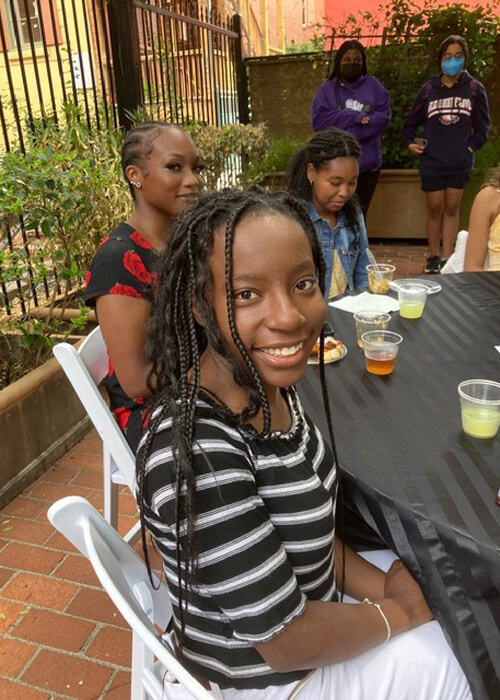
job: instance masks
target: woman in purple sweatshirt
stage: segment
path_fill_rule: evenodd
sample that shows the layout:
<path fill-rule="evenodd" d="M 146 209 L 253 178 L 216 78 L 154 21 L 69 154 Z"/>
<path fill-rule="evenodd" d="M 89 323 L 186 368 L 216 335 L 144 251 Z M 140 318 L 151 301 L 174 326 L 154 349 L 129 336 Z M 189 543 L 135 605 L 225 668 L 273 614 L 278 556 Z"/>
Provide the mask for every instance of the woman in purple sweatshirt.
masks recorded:
<path fill-rule="evenodd" d="M 438 53 L 438 61 L 441 71 L 426 82 L 417 95 L 403 129 L 402 137 L 409 150 L 420 158 L 419 163 L 422 190 L 426 193 L 427 207 L 427 235 L 429 246 L 429 255 L 425 269 L 425 273 L 438 273 L 453 251 L 459 225 L 459 214 L 462 195 L 474 164 L 474 154 L 487 140 L 490 122 L 487 96 L 484 86 L 476 80 L 464 69 L 468 54 L 467 42 L 461 37 L 451 35 L 441 43 Z M 419 128 L 423 125 L 423 139 L 415 138 Z M 442 239 L 442 257 L 439 251 Z"/>
<path fill-rule="evenodd" d="M 343 43 L 336 53 L 332 72 L 327 82 L 320 86 L 313 100 L 311 115 L 313 131 L 318 132 L 334 127 L 350 132 L 358 141 L 362 150 L 360 161 L 360 172 L 357 189 L 358 198 L 365 218 L 377 183 L 382 162 L 381 145 L 381 133 L 388 127 L 391 117 L 390 98 L 389 93 L 375 77 L 367 74 L 366 50 L 358 40 L 350 40 Z"/>

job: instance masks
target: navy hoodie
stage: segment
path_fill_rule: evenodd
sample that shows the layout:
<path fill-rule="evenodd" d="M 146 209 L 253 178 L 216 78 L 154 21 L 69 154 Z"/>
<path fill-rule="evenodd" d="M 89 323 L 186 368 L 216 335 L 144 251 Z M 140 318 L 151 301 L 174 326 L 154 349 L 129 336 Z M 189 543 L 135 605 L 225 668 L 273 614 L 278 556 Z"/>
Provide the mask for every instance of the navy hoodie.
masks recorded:
<path fill-rule="evenodd" d="M 475 151 L 482 147 L 487 140 L 490 123 L 488 101 L 484 86 L 473 78 L 467 71 L 463 72 L 457 80 L 450 88 L 443 84 L 440 75 L 435 75 L 422 87 L 414 101 L 412 108 L 403 128 L 402 138 L 405 145 L 412 143 L 420 125 L 424 125 L 423 137 L 429 141 L 420 159 L 420 173 L 437 175 L 469 174 L 474 164 L 474 155 L 468 150 L 469 146 Z"/>

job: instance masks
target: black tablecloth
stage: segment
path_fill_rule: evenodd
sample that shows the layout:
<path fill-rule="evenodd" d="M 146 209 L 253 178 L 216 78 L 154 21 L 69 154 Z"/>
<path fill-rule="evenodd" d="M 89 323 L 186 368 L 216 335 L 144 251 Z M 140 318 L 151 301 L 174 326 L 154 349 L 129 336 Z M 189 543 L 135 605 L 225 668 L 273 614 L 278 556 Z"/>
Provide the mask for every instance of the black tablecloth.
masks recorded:
<path fill-rule="evenodd" d="M 392 550 L 398 553 L 420 583 L 436 618 L 440 621 L 468 677 L 476 699 L 500 700 L 500 508 L 494 502 L 500 483 L 500 434 L 489 440 L 471 439 L 462 432 L 457 386 L 463 379 L 480 378 L 500 381 L 500 355 L 494 346 L 500 344 L 500 273 L 465 273 L 427 278 L 440 282 L 443 291 L 429 296 L 422 319 L 407 320 L 394 313 L 388 328 L 404 335 L 393 374 L 381 378 L 365 370 L 363 352 L 357 348 L 353 316 L 349 313 L 330 308 L 329 318 L 339 339 L 346 343 L 348 354 L 342 361 L 325 366 L 339 460 L 345 471 L 344 487 L 346 499 Z M 299 388 L 304 406 L 328 440 L 317 367 L 310 367 Z"/>

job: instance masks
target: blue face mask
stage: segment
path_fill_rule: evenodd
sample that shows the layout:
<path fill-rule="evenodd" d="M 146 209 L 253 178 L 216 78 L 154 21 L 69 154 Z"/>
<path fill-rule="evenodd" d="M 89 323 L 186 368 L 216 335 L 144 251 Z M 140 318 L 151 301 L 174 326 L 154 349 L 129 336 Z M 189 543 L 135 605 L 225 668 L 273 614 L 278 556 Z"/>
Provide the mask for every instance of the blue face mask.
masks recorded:
<path fill-rule="evenodd" d="M 450 77 L 453 77 L 460 73 L 463 70 L 465 62 L 463 58 L 451 58 L 442 62 L 441 67 L 444 74 Z"/>

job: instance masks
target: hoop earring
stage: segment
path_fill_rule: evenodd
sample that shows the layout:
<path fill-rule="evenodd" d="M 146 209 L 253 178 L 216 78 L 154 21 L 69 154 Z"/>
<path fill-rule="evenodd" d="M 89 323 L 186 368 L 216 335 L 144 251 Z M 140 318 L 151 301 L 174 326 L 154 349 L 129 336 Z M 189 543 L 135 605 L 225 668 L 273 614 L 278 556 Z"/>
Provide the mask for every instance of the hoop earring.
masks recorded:
<path fill-rule="evenodd" d="M 137 182 L 132 182 L 131 184 L 137 188 L 138 189 L 140 189 L 142 187 L 141 183 Z"/>

